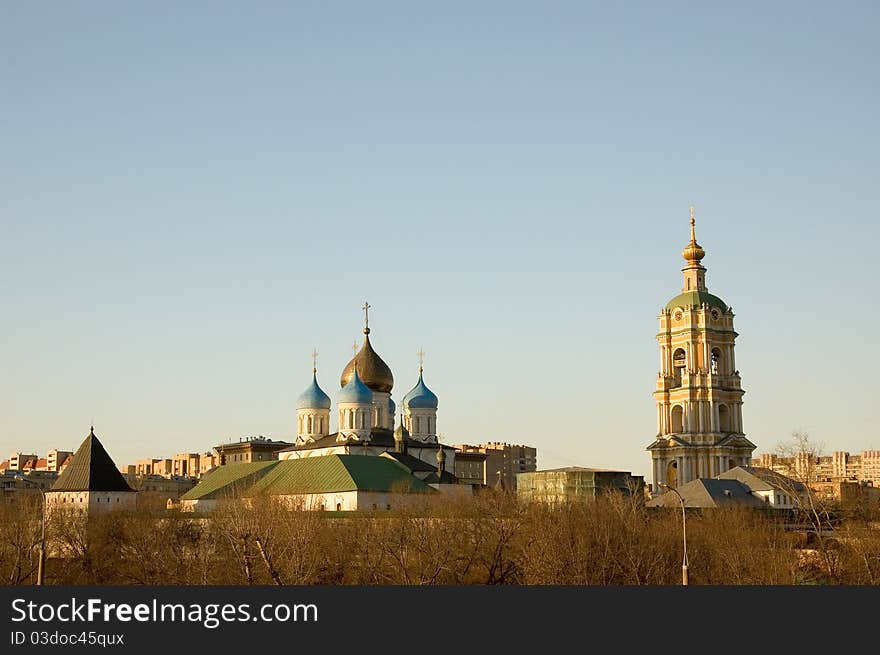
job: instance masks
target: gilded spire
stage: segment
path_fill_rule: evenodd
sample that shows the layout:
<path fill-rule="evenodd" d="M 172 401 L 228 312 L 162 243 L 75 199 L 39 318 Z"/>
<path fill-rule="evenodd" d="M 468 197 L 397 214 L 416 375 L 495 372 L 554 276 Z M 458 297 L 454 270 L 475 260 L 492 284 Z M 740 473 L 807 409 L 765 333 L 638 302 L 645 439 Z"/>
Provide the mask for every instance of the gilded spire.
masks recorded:
<path fill-rule="evenodd" d="M 682 254 L 683 258 L 687 261 L 689 267 L 700 267 L 700 261 L 705 257 L 705 252 L 701 246 L 697 243 L 695 235 L 695 228 L 694 207 L 690 206 L 690 241 L 687 246 L 683 249 Z"/>
<path fill-rule="evenodd" d="M 425 353 L 421 347 L 417 354 L 419 361 L 419 371 L 420 375 L 422 374 L 423 370 L 423 364 Z"/>
<path fill-rule="evenodd" d="M 313 374 L 316 374 L 317 369 L 317 365 L 318 353 L 316 349 L 313 349 L 312 357 L 313 361 Z"/>

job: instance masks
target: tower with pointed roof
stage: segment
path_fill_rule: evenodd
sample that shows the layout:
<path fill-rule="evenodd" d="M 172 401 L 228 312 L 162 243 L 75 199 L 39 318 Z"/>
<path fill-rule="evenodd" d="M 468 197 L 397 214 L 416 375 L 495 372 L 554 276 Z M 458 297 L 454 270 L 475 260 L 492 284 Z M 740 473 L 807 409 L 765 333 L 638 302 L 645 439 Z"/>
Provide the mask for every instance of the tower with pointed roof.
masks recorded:
<path fill-rule="evenodd" d="M 669 301 L 660 312 L 657 339 L 660 352 L 660 367 L 654 393 L 657 411 L 657 437 L 647 448 L 651 455 L 654 490 L 660 491 L 660 483 L 675 487 L 700 477 L 712 477 L 739 465 L 749 465 L 755 445 L 745 438 L 742 417 L 743 391 L 739 372 L 735 366 L 734 345 L 737 334 L 734 329 L 732 309 L 720 298 L 708 292 L 705 279 L 706 269 L 701 263 L 706 253 L 696 240 L 694 212 L 691 207 L 690 240 L 681 253 L 685 261 L 682 292 Z"/>
<path fill-rule="evenodd" d="M 90 432 L 74 454 L 71 462 L 58 477 L 50 491 L 46 492 L 47 512 L 55 509 L 87 512 L 89 514 L 121 509 L 133 509 L 136 504 L 137 493 L 128 484 L 91 427 Z"/>
<path fill-rule="evenodd" d="M 296 404 L 297 418 L 297 443 L 308 443 L 313 442 L 328 435 L 330 428 L 330 419 L 331 399 L 319 386 L 317 380 L 317 353 L 316 350 L 313 354 L 313 381 L 299 397 Z"/>

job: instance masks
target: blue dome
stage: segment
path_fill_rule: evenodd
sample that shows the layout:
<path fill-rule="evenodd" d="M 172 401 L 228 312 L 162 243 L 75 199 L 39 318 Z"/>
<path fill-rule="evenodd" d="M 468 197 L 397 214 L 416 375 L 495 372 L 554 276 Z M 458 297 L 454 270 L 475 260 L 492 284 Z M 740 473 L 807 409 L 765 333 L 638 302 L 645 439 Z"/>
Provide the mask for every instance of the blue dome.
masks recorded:
<path fill-rule="evenodd" d="M 395 415 L 396 411 L 396 405 L 394 401 L 389 396 L 388 403 L 389 415 L 393 417 Z"/>
<path fill-rule="evenodd" d="M 296 404 L 296 409 L 331 409 L 331 399 L 318 385 L 316 377 L 316 373 L 314 373 L 313 382 L 298 398 Z"/>
<path fill-rule="evenodd" d="M 349 381 L 341 391 L 338 397 L 338 403 L 344 403 L 371 404 L 373 401 L 373 393 L 370 388 L 366 386 L 360 378 L 355 366 L 354 374 Z"/>
<path fill-rule="evenodd" d="M 428 409 L 437 409 L 438 405 L 438 398 L 431 390 L 426 387 L 423 381 L 422 373 L 420 372 L 418 383 L 411 391 L 407 393 L 403 400 L 404 406 L 411 409 L 427 408 Z"/>

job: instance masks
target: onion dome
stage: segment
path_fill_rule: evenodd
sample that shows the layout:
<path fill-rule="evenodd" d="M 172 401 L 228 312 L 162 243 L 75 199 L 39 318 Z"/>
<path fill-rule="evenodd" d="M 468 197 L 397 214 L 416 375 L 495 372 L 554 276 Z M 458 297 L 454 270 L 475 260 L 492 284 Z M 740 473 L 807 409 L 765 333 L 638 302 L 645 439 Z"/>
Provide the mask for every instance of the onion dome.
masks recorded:
<path fill-rule="evenodd" d="M 338 397 L 338 403 L 372 404 L 373 400 L 373 393 L 369 387 L 361 380 L 357 365 L 353 371 L 353 375 L 341 391 Z"/>
<path fill-rule="evenodd" d="M 437 409 L 438 405 L 438 397 L 424 384 L 422 372 L 420 367 L 419 379 L 414 388 L 407 393 L 403 400 L 404 407 L 411 409 Z"/>
<path fill-rule="evenodd" d="M 372 391 L 389 393 L 393 387 L 393 375 L 389 367 L 373 349 L 369 339 L 370 330 L 367 326 L 364 330 L 365 338 L 362 348 L 346 366 L 341 377 L 341 386 L 345 387 L 351 379 L 356 364 L 361 379 Z"/>
<path fill-rule="evenodd" d="M 701 261 L 705 256 L 705 251 L 697 242 L 695 236 L 695 221 L 693 211 L 693 207 L 691 207 L 691 215 L 690 219 L 691 233 L 691 237 L 690 241 L 685 247 L 682 252 L 682 257 L 692 266 L 699 266 Z"/>
<path fill-rule="evenodd" d="M 298 398 L 296 404 L 296 409 L 331 409 L 331 399 L 318 385 L 316 377 L 316 371 L 313 371 L 313 380 L 311 384 Z"/>

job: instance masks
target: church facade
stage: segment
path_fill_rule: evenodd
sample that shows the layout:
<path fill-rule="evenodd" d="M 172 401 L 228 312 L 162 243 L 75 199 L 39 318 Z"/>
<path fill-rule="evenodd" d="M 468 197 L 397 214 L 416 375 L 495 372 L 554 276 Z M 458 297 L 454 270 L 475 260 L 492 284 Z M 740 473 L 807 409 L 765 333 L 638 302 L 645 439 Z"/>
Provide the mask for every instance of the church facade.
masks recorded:
<path fill-rule="evenodd" d="M 423 367 L 420 360 L 418 381 L 403 398 L 400 424 L 395 427 L 396 402 L 391 398 L 394 382 L 392 371 L 376 352 L 370 342 L 369 305 L 365 304 L 364 340 L 360 349 L 342 371 L 337 399 L 338 431 L 330 433 L 332 401 L 319 385 L 317 379 L 317 366 L 313 367 L 313 380 L 296 402 L 297 436 L 294 445 L 278 452 L 278 460 L 286 460 L 335 455 L 381 455 L 385 453 L 397 453 L 399 459 L 415 458 L 438 469 L 439 473 L 454 471 L 455 448 L 439 443 L 437 436 L 437 421 L 438 397 L 425 385 Z"/>
<path fill-rule="evenodd" d="M 701 262 L 706 253 L 696 240 L 694 215 L 691 207 L 691 238 L 681 254 L 685 260 L 682 292 L 670 300 L 660 312 L 658 339 L 660 365 L 654 393 L 657 413 L 657 437 L 647 448 L 652 458 L 653 491 L 659 493 L 662 484 L 674 488 L 698 478 L 714 477 L 737 466 L 749 466 L 755 446 L 745 436 L 742 415 L 743 394 L 740 373 L 735 364 L 735 347 L 734 312 L 722 299 L 708 292 L 705 269 Z"/>

